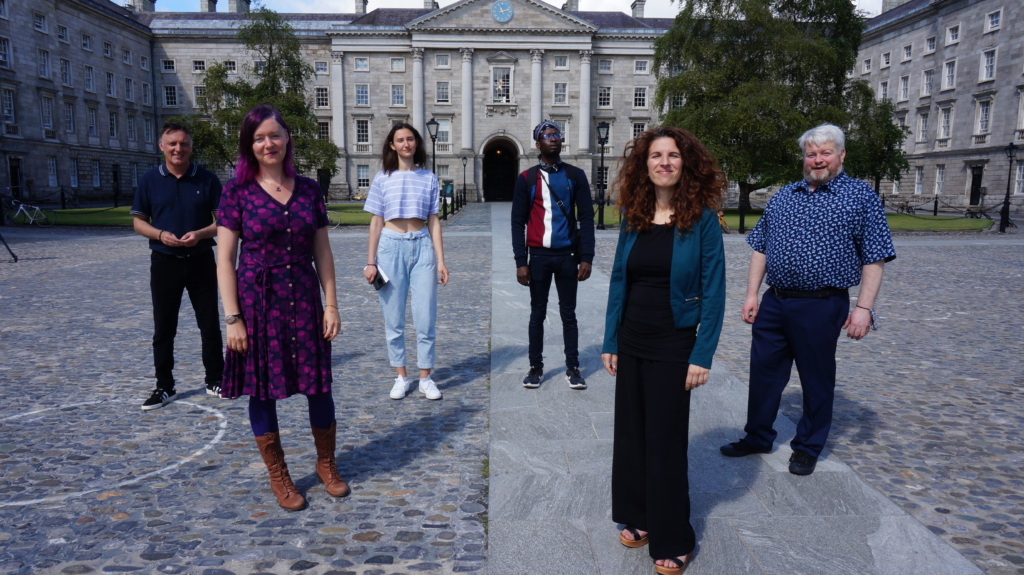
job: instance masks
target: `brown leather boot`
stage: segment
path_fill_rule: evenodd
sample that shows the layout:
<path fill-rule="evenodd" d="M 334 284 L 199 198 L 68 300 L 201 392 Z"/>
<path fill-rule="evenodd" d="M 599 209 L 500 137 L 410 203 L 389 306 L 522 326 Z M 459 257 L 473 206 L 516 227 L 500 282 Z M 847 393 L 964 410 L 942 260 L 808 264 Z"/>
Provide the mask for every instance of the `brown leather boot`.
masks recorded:
<path fill-rule="evenodd" d="M 288 511 L 295 511 L 303 509 L 306 505 L 306 501 L 298 491 L 291 479 L 285 461 L 278 432 L 269 432 L 264 435 L 255 438 L 259 450 L 263 460 L 267 467 L 272 491 L 276 497 L 280 506 Z"/>
<path fill-rule="evenodd" d="M 336 421 L 327 429 L 311 428 L 317 452 L 316 473 L 325 486 L 327 492 L 332 496 L 341 497 L 348 495 L 350 491 L 348 486 L 338 473 L 335 461 L 336 435 Z"/>

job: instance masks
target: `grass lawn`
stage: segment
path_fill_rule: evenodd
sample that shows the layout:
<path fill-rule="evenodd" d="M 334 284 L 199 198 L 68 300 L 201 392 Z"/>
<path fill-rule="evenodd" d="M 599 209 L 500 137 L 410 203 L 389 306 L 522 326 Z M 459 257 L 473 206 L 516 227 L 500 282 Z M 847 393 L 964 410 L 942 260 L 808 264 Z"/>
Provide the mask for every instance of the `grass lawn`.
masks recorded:
<path fill-rule="evenodd" d="M 124 206 L 116 208 L 85 208 L 77 209 L 55 210 L 58 225 L 101 226 L 131 226 L 134 218 L 129 212 L 131 206 Z"/>

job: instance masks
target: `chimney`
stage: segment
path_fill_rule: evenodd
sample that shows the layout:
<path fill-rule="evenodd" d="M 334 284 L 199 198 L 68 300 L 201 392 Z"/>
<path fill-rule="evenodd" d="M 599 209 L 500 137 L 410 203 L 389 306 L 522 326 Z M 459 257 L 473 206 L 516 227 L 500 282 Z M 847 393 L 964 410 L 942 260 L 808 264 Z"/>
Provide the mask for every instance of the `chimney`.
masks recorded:
<path fill-rule="evenodd" d="M 155 0 L 130 0 L 126 5 L 127 8 L 136 12 L 155 12 Z"/>
<path fill-rule="evenodd" d="M 644 12 L 645 0 L 636 0 L 631 4 L 632 14 L 633 18 L 644 18 Z"/>
<path fill-rule="evenodd" d="M 434 0 L 424 0 L 424 4 L 423 6 L 425 9 L 434 10 L 439 8 L 438 2 Z"/>
<path fill-rule="evenodd" d="M 368 0 L 354 0 L 355 4 L 355 14 L 366 14 L 367 10 Z"/>
<path fill-rule="evenodd" d="M 570 12 L 578 11 L 579 7 L 578 0 L 567 0 L 561 8 L 563 11 Z"/>
<path fill-rule="evenodd" d="M 217 12 L 216 8 L 217 0 L 200 0 L 200 12 Z"/>
<path fill-rule="evenodd" d="M 235 13 L 248 13 L 250 10 L 250 0 L 228 0 L 228 12 Z"/>
<path fill-rule="evenodd" d="M 902 5 L 908 2 L 910 0 L 884 0 L 883 2 L 882 11 L 883 13 Z"/>

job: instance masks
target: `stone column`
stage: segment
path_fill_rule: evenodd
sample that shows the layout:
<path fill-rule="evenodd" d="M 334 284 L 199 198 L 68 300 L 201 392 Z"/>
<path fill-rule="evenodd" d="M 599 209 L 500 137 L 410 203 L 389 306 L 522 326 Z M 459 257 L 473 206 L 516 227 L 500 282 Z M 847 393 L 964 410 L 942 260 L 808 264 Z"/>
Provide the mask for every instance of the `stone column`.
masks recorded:
<path fill-rule="evenodd" d="M 591 119 L 592 114 L 591 105 L 591 63 L 592 51 L 586 50 L 580 50 L 580 89 L 579 140 L 578 153 L 589 153 L 590 149 L 589 145 L 590 141 Z"/>
<path fill-rule="evenodd" d="M 531 115 L 531 122 L 530 126 L 531 130 L 543 120 L 543 99 L 542 76 L 542 67 L 544 50 L 540 49 L 531 49 L 532 60 L 531 77 L 531 101 L 530 105 Z"/>
<path fill-rule="evenodd" d="M 429 139 L 425 127 L 424 77 L 423 63 L 424 55 L 424 48 L 412 48 L 413 64 L 413 78 L 412 101 L 413 108 L 412 115 L 412 124 L 421 134 L 425 140 Z"/>
<path fill-rule="evenodd" d="M 461 154 L 473 154 L 474 110 L 472 64 L 474 48 L 461 48 L 462 62 L 461 99 Z"/>
<path fill-rule="evenodd" d="M 334 142 L 341 150 L 344 155 L 347 149 L 346 134 L 344 67 L 344 52 L 334 50 L 331 54 L 332 59 L 331 84 L 333 95 L 332 107 L 333 135 Z"/>

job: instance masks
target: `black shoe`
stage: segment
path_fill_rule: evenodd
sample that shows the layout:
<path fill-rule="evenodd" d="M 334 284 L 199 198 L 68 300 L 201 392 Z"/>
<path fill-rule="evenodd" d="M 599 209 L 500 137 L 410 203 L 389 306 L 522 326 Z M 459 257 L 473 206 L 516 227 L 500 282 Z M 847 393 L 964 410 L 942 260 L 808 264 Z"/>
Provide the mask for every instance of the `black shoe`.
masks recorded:
<path fill-rule="evenodd" d="M 769 453 L 772 448 L 757 448 L 748 443 L 745 439 L 740 439 L 740 440 L 720 447 L 720 450 L 723 455 L 730 457 L 740 457 L 752 454 L 765 453 Z"/>
<path fill-rule="evenodd" d="M 796 475 L 810 475 L 814 470 L 816 466 L 817 458 L 799 449 L 794 449 L 791 457 L 789 460 L 789 472 Z"/>
<path fill-rule="evenodd" d="M 530 371 L 524 379 L 523 382 L 524 387 L 530 389 L 539 387 L 543 376 L 543 366 L 531 366 Z"/>
<path fill-rule="evenodd" d="M 571 388 L 577 390 L 584 390 L 588 387 L 585 380 L 581 375 L 579 369 L 574 367 L 569 367 L 565 373 L 565 378 L 570 387 Z"/>
<path fill-rule="evenodd" d="M 176 400 L 176 393 L 174 389 L 168 390 L 158 388 L 153 391 L 151 395 L 142 405 L 141 409 L 146 411 L 160 408 Z"/>
<path fill-rule="evenodd" d="M 206 394 L 213 396 L 220 398 L 221 394 L 221 388 L 219 383 L 208 383 L 206 386 Z"/>

